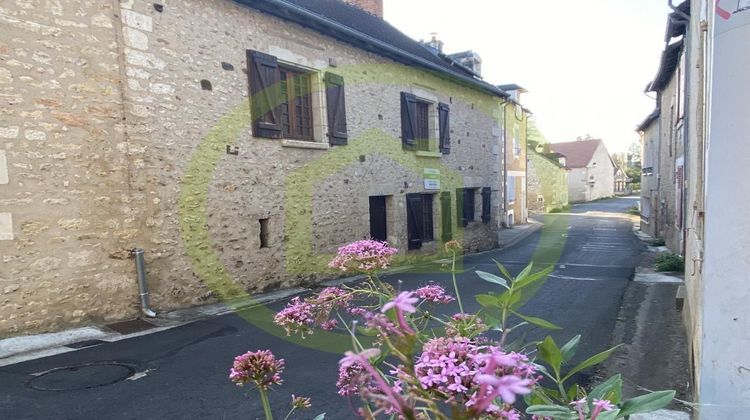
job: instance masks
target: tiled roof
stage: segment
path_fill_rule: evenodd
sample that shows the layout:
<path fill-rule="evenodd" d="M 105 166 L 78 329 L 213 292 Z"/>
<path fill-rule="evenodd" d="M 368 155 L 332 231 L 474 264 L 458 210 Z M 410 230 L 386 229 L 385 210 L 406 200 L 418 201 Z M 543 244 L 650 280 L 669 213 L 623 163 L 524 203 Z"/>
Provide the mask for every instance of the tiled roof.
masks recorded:
<path fill-rule="evenodd" d="M 382 19 L 356 7 L 339 0 L 234 0 L 237 2 L 288 21 L 294 22 L 360 48 L 408 65 L 417 66 L 433 71 L 457 81 L 471 85 L 493 95 L 504 97 L 508 96 L 504 91 L 473 76 L 471 72 L 443 54 L 435 54 Z"/>
<path fill-rule="evenodd" d="M 600 144 L 603 145 L 602 139 L 593 139 L 591 140 L 584 140 L 559 143 L 551 143 L 550 148 L 556 153 L 564 155 L 566 159 L 566 168 L 582 168 L 587 166 L 591 160 L 596 150 Z"/>

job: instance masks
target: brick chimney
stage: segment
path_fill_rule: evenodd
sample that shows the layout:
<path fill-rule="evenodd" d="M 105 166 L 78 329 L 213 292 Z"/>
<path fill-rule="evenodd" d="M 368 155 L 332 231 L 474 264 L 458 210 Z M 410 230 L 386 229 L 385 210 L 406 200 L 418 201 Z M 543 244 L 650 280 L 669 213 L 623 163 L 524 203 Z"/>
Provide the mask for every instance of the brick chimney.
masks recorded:
<path fill-rule="evenodd" d="M 357 7 L 361 9 L 382 19 L 383 17 L 383 0 L 344 0 L 345 2 Z"/>

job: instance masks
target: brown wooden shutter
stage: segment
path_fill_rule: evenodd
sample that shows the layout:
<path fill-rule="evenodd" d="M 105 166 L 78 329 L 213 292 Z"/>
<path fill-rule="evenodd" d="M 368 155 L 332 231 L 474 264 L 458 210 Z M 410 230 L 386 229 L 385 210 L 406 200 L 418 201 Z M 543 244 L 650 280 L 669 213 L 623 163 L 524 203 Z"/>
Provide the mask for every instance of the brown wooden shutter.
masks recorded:
<path fill-rule="evenodd" d="M 347 132 L 345 99 L 344 86 L 344 80 L 341 76 L 328 72 L 325 74 L 326 90 L 326 97 L 328 120 L 328 131 L 329 143 L 332 145 L 342 145 L 347 144 L 348 137 Z"/>
<path fill-rule="evenodd" d="M 418 249 L 422 247 L 424 223 L 423 218 L 422 199 L 421 194 L 417 193 L 406 194 L 407 206 L 408 242 L 408 249 Z"/>
<path fill-rule="evenodd" d="M 417 103 L 416 96 L 410 93 L 405 92 L 401 92 L 401 115 L 402 137 L 402 145 L 408 149 L 414 149 L 416 146 L 416 141 L 417 109 L 416 111 Z"/>
<path fill-rule="evenodd" d="M 281 102 L 280 93 L 278 63 L 276 57 L 256 51 L 247 50 L 248 74 L 250 92 L 251 114 L 253 125 L 253 133 L 255 137 L 274 138 L 281 138 L 281 127 L 278 108 Z"/>
<path fill-rule="evenodd" d="M 459 225 L 464 227 L 468 225 L 468 221 L 467 214 L 464 207 L 465 195 L 465 188 L 460 188 L 456 190 L 456 197 L 457 221 Z"/>
<path fill-rule="evenodd" d="M 491 187 L 484 187 L 481 192 L 482 196 L 482 223 L 489 223 L 491 220 Z"/>
<path fill-rule="evenodd" d="M 448 241 L 452 239 L 452 226 L 451 203 L 451 193 L 448 191 L 444 191 L 440 193 L 441 213 L 441 240 L 444 242 Z"/>
<path fill-rule="evenodd" d="M 450 154 L 450 132 L 449 109 L 449 105 L 444 103 L 438 103 L 439 123 L 439 149 L 442 154 Z"/>

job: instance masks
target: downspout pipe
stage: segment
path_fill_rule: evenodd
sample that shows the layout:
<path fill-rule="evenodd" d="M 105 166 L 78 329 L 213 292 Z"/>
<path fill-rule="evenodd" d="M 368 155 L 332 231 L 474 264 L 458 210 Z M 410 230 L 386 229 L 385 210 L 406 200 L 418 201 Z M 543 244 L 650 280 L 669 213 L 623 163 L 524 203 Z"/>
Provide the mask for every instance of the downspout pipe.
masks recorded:
<path fill-rule="evenodd" d="M 131 255 L 134 257 L 137 277 L 142 314 L 147 317 L 152 318 L 156 317 L 156 313 L 149 308 L 149 293 L 146 279 L 145 258 L 145 251 L 141 248 L 135 248 L 131 250 Z"/>

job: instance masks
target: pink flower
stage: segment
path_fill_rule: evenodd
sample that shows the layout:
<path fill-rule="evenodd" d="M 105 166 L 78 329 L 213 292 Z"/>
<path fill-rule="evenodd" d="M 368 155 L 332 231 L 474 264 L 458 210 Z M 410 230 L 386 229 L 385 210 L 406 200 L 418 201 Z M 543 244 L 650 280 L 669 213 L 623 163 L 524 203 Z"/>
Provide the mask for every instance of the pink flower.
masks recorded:
<path fill-rule="evenodd" d="M 412 313 L 416 311 L 414 304 L 418 302 L 418 299 L 413 297 L 413 292 L 401 292 L 394 300 L 387 303 L 382 306 L 381 311 L 383 313 L 393 308 L 395 308 L 399 326 L 405 334 L 412 334 L 415 332 L 408 324 L 404 316 L 404 312 Z"/>
<path fill-rule="evenodd" d="M 295 297 L 288 303 L 286 307 L 275 315 L 274 322 L 278 325 L 284 328 L 287 334 L 300 332 L 304 338 L 305 333 L 309 331 L 310 327 L 314 324 L 315 320 L 314 312 L 316 308 L 313 304 L 303 301 L 299 297 Z"/>
<path fill-rule="evenodd" d="M 591 420 L 596 420 L 596 419 L 602 411 L 611 411 L 616 408 L 609 400 L 605 400 L 593 399 L 593 409 L 591 415 Z"/>
<path fill-rule="evenodd" d="M 331 319 L 320 324 L 320 328 L 326 331 L 333 331 L 338 324 L 338 321 L 334 319 Z"/>
<path fill-rule="evenodd" d="M 441 286 L 433 284 L 429 284 L 431 285 L 424 286 L 415 290 L 414 294 L 425 301 L 431 303 L 446 304 L 451 302 L 455 300 L 452 296 L 446 293 L 445 289 Z"/>
<path fill-rule="evenodd" d="M 585 407 L 587 403 L 587 399 L 585 397 L 578 400 L 576 400 L 570 403 L 570 405 L 574 407 L 579 416 L 579 420 L 583 420 L 585 419 L 584 408 Z"/>
<path fill-rule="evenodd" d="M 398 250 L 389 246 L 388 242 L 382 242 L 374 240 L 361 240 L 349 244 L 339 248 L 336 257 L 329 263 L 329 267 L 338 269 L 345 272 L 352 270 L 366 272 L 371 272 L 377 269 L 383 269 L 388 268 L 392 256 L 396 254 Z"/>
<path fill-rule="evenodd" d="M 366 349 L 359 353 L 349 351 L 345 353 L 345 357 L 339 361 L 341 375 L 341 368 L 346 369 L 355 366 L 361 366 L 362 370 L 368 375 L 372 382 L 370 393 L 381 395 L 387 411 L 403 414 L 407 407 L 405 402 L 395 389 L 387 384 L 385 380 L 375 368 L 370 363 L 369 359 L 380 355 L 380 350 L 375 347 L 370 349 Z"/>
<path fill-rule="evenodd" d="M 415 293 L 407 291 L 408 292 L 401 292 L 394 300 L 387 303 L 382 306 L 381 312 L 384 313 L 393 308 L 405 312 L 412 313 L 416 311 L 414 304 L 420 300 L 411 296 Z"/>
<path fill-rule="evenodd" d="M 504 402 L 508 404 L 512 404 L 515 403 L 517 395 L 524 395 L 530 393 L 533 384 L 533 380 L 527 379 L 522 379 L 513 375 L 507 375 L 499 377 L 492 375 L 483 374 L 477 376 L 477 382 L 481 384 L 491 386 L 493 389 L 492 393 L 501 397 Z"/>
<path fill-rule="evenodd" d="M 306 409 L 311 407 L 311 399 L 308 397 L 298 397 L 293 394 L 291 396 L 291 406 L 295 409 Z"/>
<path fill-rule="evenodd" d="M 275 355 L 269 350 L 261 350 L 254 352 L 248 352 L 235 358 L 232 367 L 230 371 L 229 378 L 239 386 L 243 386 L 248 383 L 253 383 L 260 388 L 266 389 L 272 385 L 278 385 L 283 382 L 280 375 L 284 368 L 284 359 L 276 359 Z"/>

